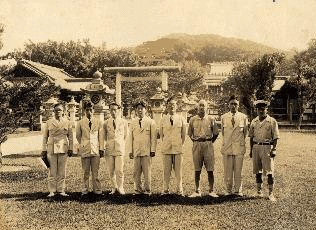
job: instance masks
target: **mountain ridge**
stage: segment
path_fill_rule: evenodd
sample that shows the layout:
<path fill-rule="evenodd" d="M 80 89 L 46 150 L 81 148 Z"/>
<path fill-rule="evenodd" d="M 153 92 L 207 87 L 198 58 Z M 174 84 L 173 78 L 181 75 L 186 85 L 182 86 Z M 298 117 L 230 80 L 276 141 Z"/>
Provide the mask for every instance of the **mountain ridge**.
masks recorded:
<path fill-rule="evenodd" d="M 146 41 L 134 48 L 136 54 L 141 58 L 145 58 L 150 59 L 150 58 L 163 59 L 180 59 L 183 57 L 189 59 L 193 57 L 202 63 L 216 61 L 243 61 L 268 53 L 281 52 L 285 53 L 285 51 L 252 41 L 238 38 L 228 37 L 224 37 L 220 35 L 212 34 L 208 34 L 192 35 L 184 33 L 173 33 L 152 41 Z"/>

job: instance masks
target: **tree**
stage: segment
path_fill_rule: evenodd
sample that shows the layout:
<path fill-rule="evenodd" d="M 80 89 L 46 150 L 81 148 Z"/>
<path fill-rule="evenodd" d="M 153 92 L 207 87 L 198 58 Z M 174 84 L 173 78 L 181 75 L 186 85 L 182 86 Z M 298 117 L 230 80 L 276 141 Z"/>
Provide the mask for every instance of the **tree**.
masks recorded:
<path fill-rule="evenodd" d="M 292 59 L 291 58 L 290 69 L 292 70 L 291 75 L 294 76 L 290 79 L 290 83 L 297 89 L 298 93 L 299 117 L 297 124 L 297 128 L 300 129 L 304 114 L 308 104 L 315 104 L 316 98 L 316 39 L 312 39 L 309 43 L 307 49 L 300 52 L 296 52 Z"/>
<path fill-rule="evenodd" d="M 230 94 L 237 94 L 240 98 L 240 103 L 243 110 L 245 110 L 248 115 L 252 116 L 252 109 L 253 101 L 257 99 L 271 100 L 273 84 L 275 79 L 276 72 L 276 65 L 284 60 L 284 54 L 275 53 L 273 54 L 266 54 L 250 62 L 243 63 L 239 63 L 233 68 L 232 75 L 228 80 L 224 82 L 223 86 L 223 90 L 224 94 L 221 100 L 223 104 L 225 100 L 226 101 Z"/>

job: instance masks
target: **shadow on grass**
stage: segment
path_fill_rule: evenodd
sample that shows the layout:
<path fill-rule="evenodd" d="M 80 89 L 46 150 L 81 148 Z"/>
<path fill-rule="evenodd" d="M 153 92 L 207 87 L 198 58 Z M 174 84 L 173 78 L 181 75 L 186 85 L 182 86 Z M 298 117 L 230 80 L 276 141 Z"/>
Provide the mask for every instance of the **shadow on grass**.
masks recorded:
<path fill-rule="evenodd" d="M 12 194 L 0 194 L 0 199 L 8 199 L 13 198 L 18 201 L 23 201 L 42 200 L 48 202 L 60 202 L 71 201 L 78 202 L 83 204 L 88 203 L 104 202 L 106 204 L 115 204 L 119 205 L 130 204 L 134 204 L 145 207 L 148 206 L 171 205 L 171 204 L 186 205 L 209 205 L 227 203 L 257 199 L 256 197 L 249 197 L 245 196 L 241 197 L 235 196 L 221 196 L 218 198 L 213 198 L 208 196 L 204 196 L 196 198 L 183 197 L 175 195 L 168 195 L 152 194 L 151 196 L 145 195 L 135 195 L 131 194 L 121 195 L 110 195 L 108 191 L 101 195 L 97 195 L 93 193 L 89 193 L 88 195 L 82 196 L 80 192 L 76 192 L 68 193 L 70 195 L 68 197 L 64 197 L 58 194 L 51 198 L 47 197 L 48 193 L 38 192 L 34 193 Z"/>
<path fill-rule="evenodd" d="M 9 183 L 15 181 L 23 181 L 38 180 L 42 180 L 46 178 L 47 178 L 47 172 L 44 170 L 38 170 L 38 169 L 27 165 L 19 164 L 4 164 L 1 166 L 18 167 L 29 167 L 29 168 L 16 171 L 8 171 L 0 172 L 0 182 L 5 183 Z M 14 170 L 14 169 L 15 168 L 11 169 Z"/>

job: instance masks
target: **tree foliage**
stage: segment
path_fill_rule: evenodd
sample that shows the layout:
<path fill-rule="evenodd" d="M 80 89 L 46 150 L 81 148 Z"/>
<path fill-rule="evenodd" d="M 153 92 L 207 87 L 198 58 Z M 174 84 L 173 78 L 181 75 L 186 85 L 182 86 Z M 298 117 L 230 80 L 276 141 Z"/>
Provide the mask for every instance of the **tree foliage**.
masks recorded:
<path fill-rule="evenodd" d="M 309 43 L 307 49 L 300 52 L 296 52 L 290 62 L 290 66 L 291 74 L 292 78 L 290 80 L 290 84 L 296 88 L 298 92 L 299 118 L 297 125 L 299 129 L 303 119 L 303 115 L 306 109 L 309 104 L 314 104 L 316 101 L 316 39 L 312 39 Z"/>
<path fill-rule="evenodd" d="M 224 82 L 223 87 L 224 94 L 223 96 L 222 103 L 228 98 L 230 94 L 235 94 L 239 96 L 242 108 L 250 115 L 252 106 L 254 100 L 258 99 L 271 100 L 273 84 L 275 79 L 276 71 L 276 67 L 277 63 L 281 63 L 285 55 L 277 53 L 272 54 L 266 54 L 260 57 L 255 59 L 251 62 L 239 63 L 233 68 L 232 75 L 228 80 Z"/>

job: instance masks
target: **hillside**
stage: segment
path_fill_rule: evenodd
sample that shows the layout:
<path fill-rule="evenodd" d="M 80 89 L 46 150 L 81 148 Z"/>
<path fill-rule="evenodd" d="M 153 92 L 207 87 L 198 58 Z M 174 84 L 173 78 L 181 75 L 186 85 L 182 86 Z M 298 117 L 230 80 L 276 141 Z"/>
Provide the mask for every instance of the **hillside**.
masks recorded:
<path fill-rule="evenodd" d="M 136 47 L 135 50 L 136 54 L 141 58 L 148 59 L 172 59 L 179 61 L 182 59 L 195 59 L 199 61 L 203 64 L 210 62 L 217 62 L 243 60 L 243 61 L 266 53 L 280 52 L 280 50 L 251 41 L 247 40 L 223 37 L 218 35 L 207 34 L 199 35 L 177 34 L 171 34 L 154 41 L 148 41 Z"/>

